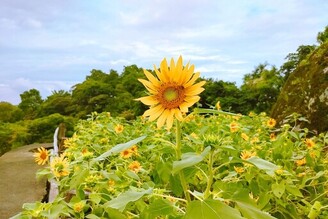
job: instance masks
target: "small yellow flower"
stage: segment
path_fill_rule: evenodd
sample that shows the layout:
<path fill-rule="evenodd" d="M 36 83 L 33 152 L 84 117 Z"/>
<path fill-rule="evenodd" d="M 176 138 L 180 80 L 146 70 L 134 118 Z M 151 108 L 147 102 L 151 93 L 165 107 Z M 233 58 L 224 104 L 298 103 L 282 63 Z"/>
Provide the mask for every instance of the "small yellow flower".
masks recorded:
<path fill-rule="evenodd" d="M 256 152 L 244 151 L 242 152 L 241 153 L 240 158 L 244 160 L 246 160 L 252 157 L 256 156 Z"/>
<path fill-rule="evenodd" d="M 314 159 L 317 158 L 317 153 L 314 151 L 310 151 L 309 153 L 310 157 Z"/>
<path fill-rule="evenodd" d="M 271 118 L 267 121 L 267 125 L 269 128 L 273 128 L 276 124 L 276 120 L 272 118 Z"/>
<path fill-rule="evenodd" d="M 133 152 L 131 149 L 127 149 L 125 150 L 124 150 L 120 152 L 120 156 L 125 159 L 130 158 L 132 156 Z"/>
<path fill-rule="evenodd" d="M 35 152 L 33 156 L 35 157 L 35 163 L 36 161 L 38 165 L 44 165 L 49 159 L 49 151 L 44 148 L 45 147 L 41 147 L 37 149 L 38 151 L 39 152 Z"/>
<path fill-rule="evenodd" d="M 115 126 L 115 131 L 116 133 L 120 133 L 123 132 L 124 128 L 123 125 L 119 124 Z"/>
<path fill-rule="evenodd" d="M 220 102 L 221 101 L 218 101 L 215 106 L 216 106 L 217 110 L 220 110 L 221 109 Z"/>
<path fill-rule="evenodd" d="M 78 202 L 73 205 L 73 208 L 74 212 L 78 213 L 82 212 L 85 205 L 86 204 L 82 201 Z"/>
<path fill-rule="evenodd" d="M 131 171 L 138 173 L 140 171 L 141 167 L 140 163 L 137 161 L 133 161 L 133 162 L 128 165 L 130 166 L 128 166 Z"/>
<path fill-rule="evenodd" d="M 189 135 L 195 139 L 199 139 L 198 135 L 195 133 L 193 132 Z"/>
<path fill-rule="evenodd" d="M 299 172 L 297 176 L 299 177 L 302 177 L 306 175 L 306 173 L 304 172 L 300 173 Z"/>
<path fill-rule="evenodd" d="M 249 140 L 249 136 L 247 134 L 243 133 L 242 132 L 241 137 L 246 141 L 248 141 Z"/>
<path fill-rule="evenodd" d="M 232 133 L 238 131 L 239 127 L 239 124 L 236 122 L 231 122 L 230 125 L 230 130 Z"/>
<path fill-rule="evenodd" d="M 130 149 L 133 154 L 138 155 L 138 149 L 137 145 L 133 145 Z"/>
<path fill-rule="evenodd" d="M 259 142 L 259 138 L 257 137 L 253 137 L 251 140 L 251 142 L 252 144 L 257 143 Z"/>
<path fill-rule="evenodd" d="M 315 144 L 313 140 L 308 138 L 306 138 L 305 141 L 306 146 L 310 149 L 311 148 L 315 147 Z"/>
<path fill-rule="evenodd" d="M 276 137 L 275 133 L 271 133 L 270 136 L 270 140 L 273 141 L 277 138 Z"/>
<path fill-rule="evenodd" d="M 108 181 L 108 186 L 111 187 L 115 186 L 115 181 L 111 179 Z"/>
<path fill-rule="evenodd" d="M 275 173 L 279 175 L 283 174 L 284 170 L 280 168 L 276 170 Z"/>
<path fill-rule="evenodd" d="M 243 167 L 240 167 L 234 166 L 234 170 L 239 174 L 243 173 L 245 170 Z"/>
<path fill-rule="evenodd" d="M 105 144 L 109 142 L 109 139 L 107 138 L 101 138 L 100 141 L 100 143 Z"/>
<path fill-rule="evenodd" d="M 302 159 L 297 160 L 294 162 L 298 165 L 296 166 L 301 166 L 306 164 L 306 159 L 304 158 Z"/>
<path fill-rule="evenodd" d="M 63 156 L 59 156 L 61 157 L 56 157 L 51 161 L 50 165 L 52 173 L 58 178 L 63 176 L 67 176 L 69 173 L 69 164 L 67 160 L 68 159 Z"/>

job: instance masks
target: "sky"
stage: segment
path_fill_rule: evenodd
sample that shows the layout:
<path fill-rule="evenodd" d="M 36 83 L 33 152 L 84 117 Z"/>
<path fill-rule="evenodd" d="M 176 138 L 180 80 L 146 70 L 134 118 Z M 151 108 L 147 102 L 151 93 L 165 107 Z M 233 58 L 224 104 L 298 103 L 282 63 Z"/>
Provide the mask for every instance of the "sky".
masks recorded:
<path fill-rule="evenodd" d="M 200 72 L 202 77 L 233 82 L 238 86 L 242 83 L 243 76 L 253 71 L 258 64 L 265 63 L 280 67 L 289 53 L 295 52 L 299 46 L 316 44 L 317 33 L 324 30 L 328 23 L 328 0 L 322 0 L 93 0 L 0 0 L 0 100 L 16 104 L 20 103 L 20 94 L 32 88 L 38 89 L 44 99 L 56 90 L 70 90 L 73 85 L 83 82 L 92 69 L 98 69 L 107 73 L 112 69 L 122 73 L 124 66 L 135 64 L 141 68 L 152 69 L 154 64 L 158 66 L 163 58 L 178 58 L 181 54 L 185 64 L 189 62 L 195 65 L 195 70 Z"/>

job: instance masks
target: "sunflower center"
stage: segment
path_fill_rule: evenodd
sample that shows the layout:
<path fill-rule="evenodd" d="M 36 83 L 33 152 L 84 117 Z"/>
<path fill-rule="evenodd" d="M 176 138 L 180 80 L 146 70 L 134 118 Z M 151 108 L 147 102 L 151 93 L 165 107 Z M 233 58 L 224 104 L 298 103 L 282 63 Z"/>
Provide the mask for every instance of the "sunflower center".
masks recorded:
<path fill-rule="evenodd" d="M 175 83 L 165 83 L 167 84 L 162 84 L 157 95 L 156 96 L 157 99 L 165 109 L 169 109 L 176 108 L 180 106 L 180 104 L 184 102 L 185 95 L 185 91 L 183 86 L 176 85 Z"/>
<path fill-rule="evenodd" d="M 42 152 L 40 155 L 40 158 L 44 160 L 47 158 L 47 153 L 46 152 Z"/>
<path fill-rule="evenodd" d="M 170 88 L 168 88 L 168 89 L 164 91 L 163 97 L 168 101 L 172 101 L 176 99 L 178 97 L 178 93 L 176 89 Z"/>

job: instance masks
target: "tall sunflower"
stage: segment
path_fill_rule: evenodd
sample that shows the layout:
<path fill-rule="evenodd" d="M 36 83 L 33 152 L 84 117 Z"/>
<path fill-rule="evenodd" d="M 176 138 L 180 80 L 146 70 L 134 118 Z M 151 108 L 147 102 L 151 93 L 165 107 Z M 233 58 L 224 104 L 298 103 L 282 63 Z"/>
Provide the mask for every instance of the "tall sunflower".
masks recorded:
<path fill-rule="evenodd" d="M 188 108 L 197 102 L 200 98 L 198 95 L 204 90 L 203 86 L 206 81 L 202 81 L 195 84 L 195 81 L 199 78 L 200 74 L 199 72 L 194 73 L 194 65 L 189 65 L 183 66 L 183 61 L 181 55 L 175 64 L 174 58 L 171 59 L 169 67 L 165 57 L 161 62 L 159 71 L 155 65 L 154 68 L 156 76 L 146 70 L 143 71 L 148 80 L 140 79 L 139 80 L 146 88 L 150 94 L 149 96 L 143 97 L 136 99 L 151 107 L 144 114 L 151 122 L 157 119 L 157 126 L 160 128 L 166 123 L 168 129 L 172 128 L 174 117 L 179 120 L 183 120 L 182 113 L 188 112 Z"/>

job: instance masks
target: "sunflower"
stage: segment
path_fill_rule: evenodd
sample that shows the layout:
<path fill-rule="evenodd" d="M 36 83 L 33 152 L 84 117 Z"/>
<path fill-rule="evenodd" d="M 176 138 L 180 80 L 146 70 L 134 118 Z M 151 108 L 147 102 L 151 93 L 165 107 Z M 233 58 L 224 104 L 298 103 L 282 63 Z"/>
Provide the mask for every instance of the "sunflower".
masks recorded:
<path fill-rule="evenodd" d="M 195 81 L 199 78 L 200 74 L 199 72 L 194 73 L 194 65 L 189 65 L 183 66 L 183 61 L 181 55 L 175 64 L 174 58 L 171 59 L 169 67 L 165 58 L 161 63 L 159 71 L 155 65 L 154 67 L 156 76 L 146 70 L 143 71 L 148 80 L 140 79 L 139 80 L 146 88 L 150 94 L 149 96 L 143 97 L 136 99 L 151 107 L 143 115 L 149 117 L 150 122 L 157 119 L 157 127 L 161 127 L 166 123 L 168 130 L 172 127 L 174 118 L 175 118 L 182 122 L 183 118 L 182 113 L 187 113 L 189 108 L 201 98 L 198 95 L 204 90 L 203 86 L 206 81 L 202 81 L 195 84 Z"/>
<path fill-rule="evenodd" d="M 66 157 L 65 159 L 64 156 L 59 156 L 61 157 L 56 157 L 52 160 L 50 164 L 51 170 L 55 176 L 56 177 L 58 178 L 62 176 L 67 176 L 69 173 L 69 164 Z"/>
<path fill-rule="evenodd" d="M 39 152 L 35 152 L 33 156 L 35 157 L 35 163 L 36 161 L 38 165 L 43 165 L 48 161 L 49 157 L 49 151 L 44 148 L 45 147 L 41 147 L 37 149 L 38 151 Z"/>

